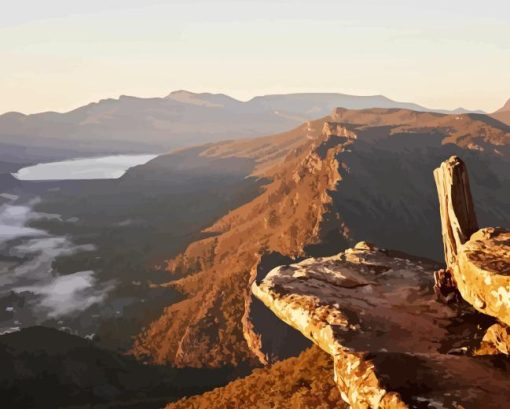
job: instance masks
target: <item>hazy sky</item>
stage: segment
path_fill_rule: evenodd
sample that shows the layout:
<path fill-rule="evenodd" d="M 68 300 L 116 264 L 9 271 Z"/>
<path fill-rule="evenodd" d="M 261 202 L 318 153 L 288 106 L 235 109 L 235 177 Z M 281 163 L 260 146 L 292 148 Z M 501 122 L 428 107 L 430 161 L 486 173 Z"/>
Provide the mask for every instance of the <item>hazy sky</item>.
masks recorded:
<path fill-rule="evenodd" d="M 91 101 L 123 94 L 139 96 L 162 96 L 176 89 L 227 93 L 242 100 L 261 94 L 317 91 L 359 94 L 383 94 L 394 99 L 411 101 L 438 108 L 454 108 L 460 106 L 494 111 L 510 97 L 510 2 L 506 0 L 419 0 L 314 0 L 239 0 L 233 1 L 177 0 L 18 0 L 3 3 L 0 16 L 0 112 L 15 110 L 29 113 L 47 110 L 68 110 Z"/>

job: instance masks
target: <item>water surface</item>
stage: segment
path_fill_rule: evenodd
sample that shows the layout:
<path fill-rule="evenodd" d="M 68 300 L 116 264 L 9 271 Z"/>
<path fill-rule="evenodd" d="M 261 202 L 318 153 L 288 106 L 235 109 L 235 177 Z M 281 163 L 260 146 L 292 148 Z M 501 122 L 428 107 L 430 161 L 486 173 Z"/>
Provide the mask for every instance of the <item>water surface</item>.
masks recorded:
<path fill-rule="evenodd" d="M 23 168 L 12 175 L 20 180 L 79 180 L 102 179 L 116 179 L 121 177 L 129 168 L 146 163 L 157 156 L 152 154 L 146 154 L 142 155 L 118 155 L 90 158 L 75 159 L 56 162 L 43 163 Z"/>

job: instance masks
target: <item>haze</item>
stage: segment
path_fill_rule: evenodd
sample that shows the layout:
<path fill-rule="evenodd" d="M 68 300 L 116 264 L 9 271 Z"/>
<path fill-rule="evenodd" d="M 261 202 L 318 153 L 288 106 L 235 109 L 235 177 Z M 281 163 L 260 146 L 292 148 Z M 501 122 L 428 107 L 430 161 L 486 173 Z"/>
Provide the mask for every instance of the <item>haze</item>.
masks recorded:
<path fill-rule="evenodd" d="M 442 1 L 412 2 L 400 0 L 385 1 L 274 1 L 262 0 L 234 1 L 92 0 L 76 2 L 53 0 L 43 2 L 33 0 L 13 2 L 4 6 L 0 15 L 0 112 L 15 111 L 30 113 L 49 110 L 66 111 L 88 102 L 126 94 L 140 96 L 162 96 L 175 89 L 226 93 L 241 99 L 268 93 L 317 92 L 339 92 L 364 95 L 383 94 L 394 99 L 413 101 L 430 107 L 452 109 L 460 106 L 492 112 L 501 106 L 510 94 L 510 24 L 510 4 L 506 1 Z"/>

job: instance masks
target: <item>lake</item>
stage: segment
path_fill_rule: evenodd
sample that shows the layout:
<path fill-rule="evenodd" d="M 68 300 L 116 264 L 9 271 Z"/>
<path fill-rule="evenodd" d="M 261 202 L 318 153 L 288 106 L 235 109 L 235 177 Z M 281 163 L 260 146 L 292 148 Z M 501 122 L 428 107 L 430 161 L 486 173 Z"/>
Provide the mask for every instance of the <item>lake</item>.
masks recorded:
<path fill-rule="evenodd" d="M 43 163 L 22 168 L 12 175 L 19 180 L 35 181 L 38 180 L 80 180 L 103 179 L 116 179 L 121 177 L 129 168 L 146 163 L 157 156 L 153 154 L 145 154 L 141 155 L 114 155 L 101 157 L 74 159 L 56 162 Z"/>

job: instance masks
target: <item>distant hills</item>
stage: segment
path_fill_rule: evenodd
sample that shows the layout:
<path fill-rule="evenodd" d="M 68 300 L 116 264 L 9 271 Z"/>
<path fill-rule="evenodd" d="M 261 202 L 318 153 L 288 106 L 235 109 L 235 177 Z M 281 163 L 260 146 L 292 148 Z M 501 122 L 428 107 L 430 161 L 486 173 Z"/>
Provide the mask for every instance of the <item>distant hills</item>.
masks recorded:
<path fill-rule="evenodd" d="M 166 98 L 181 102 L 201 106 L 218 107 L 248 111 L 269 111 L 282 116 L 290 116 L 296 119 L 300 118 L 299 122 L 327 115 L 336 107 L 351 109 L 384 108 L 398 108 L 426 112 L 434 112 L 459 114 L 471 112 L 484 113 L 483 111 L 470 111 L 463 108 L 458 108 L 452 111 L 431 109 L 414 103 L 394 101 L 382 95 L 360 96 L 337 93 L 311 93 L 277 94 L 261 96 L 257 96 L 245 102 L 240 101 L 223 94 L 217 94 L 203 93 L 197 94 L 182 90 L 170 93 Z"/>
<path fill-rule="evenodd" d="M 311 93 L 259 96 L 245 102 L 240 101 L 223 94 L 195 93 L 184 91 L 176 91 L 163 98 L 142 98 L 122 96 L 117 99 L 107 99 L 86 105 L 65 113 L 47 112 L 28 115 L 11 111 L 0 116 L 0 162 L 23 163 L 111 153 L 160 153 L 176 148 L 234 138 L 244 138 L 271 134 L 292 128 L 305 121 L 328 115 L 336 106 L 351 109 L 382 108 L 397 108 L 428 112 L 446 112 L 434 110 L 412 103 L 399 102 L 380 95 L 370 96 L 359 96 L 331 93 Z M 460 108 L 449 113 L 463 113 L 468 111 Z"/>

